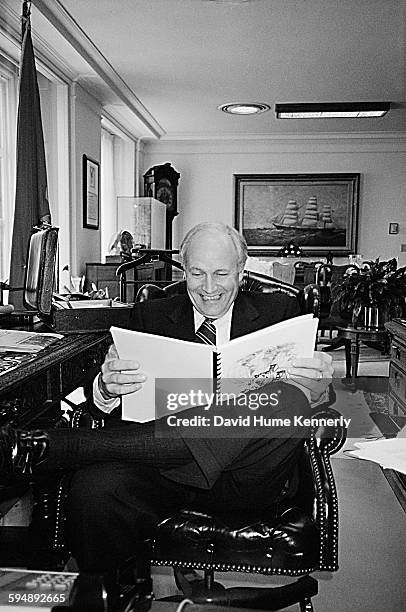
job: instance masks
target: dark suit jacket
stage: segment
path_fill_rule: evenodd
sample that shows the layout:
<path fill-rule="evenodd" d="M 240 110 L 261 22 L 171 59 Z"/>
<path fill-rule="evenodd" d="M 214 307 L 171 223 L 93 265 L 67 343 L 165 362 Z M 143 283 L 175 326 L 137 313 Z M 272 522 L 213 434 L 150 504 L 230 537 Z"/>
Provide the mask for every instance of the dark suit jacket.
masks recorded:
<path fill-rule="evenodd" d="M 275 468 L 275 455 L 269 442 L 272 431 L 265 430 L 263 439 L 257 430 L 252 441 L 248 437 L 238 438 L 235 434 L 227 439 L 219 437 L 224 434 L 210 436 L 204 431 L 202 436 L 190 437 L 190 428 L 173 427 L 170 435 L 182 437 L 194 458 L 193 462 L 171 469 L 161 470 L 162 474 L 172 480 L 203 489 L 212 489 L 215 484 L 217 497 L 227 499 L 234 493 L 240 499 L 244 492 L 248 497 L 255 489 L 257 501 L 259 488 L 264 496 L 269 496 L 269 476 Z M 129 328 L 154 334 L 195 342 L 193 307 L 187 293 L 173 297 L 146 301 L 138 304 L 134 307 L 129 324 Z M 231 329 L 231 338 L 235 338 L 298 315 L 300 311 L 296 300 L 284 294 L 270 294 L 239 291 L 234 304 Z M 287 417 L 286 410 L 292 406 L 298 406 L 298 412 L 306 401 L 304 395 L 296 388 L 283 383 L 273 383 L 282 389 L 280 410 L 282 415 Z M 284 431 L 275 435 L 290 435 Z M 284 472 L 281 466 L 281 477 L 285 479 Z M 282 440 L 277 440 L 277 447 Z"/>
<path fill-rule="evenodd" d="M 129 328 L 154 334 L 191 341 L 195 341 L 193 307 L 187 294 L 172 297 L 146 301 L 136 305 L 130 317 Z M 293 298 L 281 293 L 270 294 L 239 291 L 234 304 L 231 329 L 231 338 L 235 338 L 263 328 L 278 322 L 299 315 L 299 309 L 297 301 Z"/>

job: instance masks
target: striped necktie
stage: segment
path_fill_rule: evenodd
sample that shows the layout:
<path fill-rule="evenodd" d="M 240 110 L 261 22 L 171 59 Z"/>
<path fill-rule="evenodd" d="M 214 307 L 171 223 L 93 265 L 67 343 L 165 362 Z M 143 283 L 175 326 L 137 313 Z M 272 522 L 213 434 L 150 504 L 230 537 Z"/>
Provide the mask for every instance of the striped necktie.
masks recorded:
<path fill-rule="evenodd" d="M 195 333 L 196 338 L 197 342 L 213 345 L 217 344 L 216 343 L 216 329 L 212 319 L 206 317 L 201 325 Z"/>

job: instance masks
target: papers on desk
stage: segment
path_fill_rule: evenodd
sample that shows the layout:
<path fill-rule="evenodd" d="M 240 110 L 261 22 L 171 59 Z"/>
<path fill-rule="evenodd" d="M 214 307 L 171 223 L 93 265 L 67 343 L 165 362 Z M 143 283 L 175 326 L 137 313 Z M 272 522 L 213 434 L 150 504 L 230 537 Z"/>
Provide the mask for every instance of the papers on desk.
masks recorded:
<path fill-rule="evenodd" d="M 357 450 L 348 451 L 350 455 L 358 458 L 372 461 L 379 464 L 383 469 L 392 469 L 406 474 L 406 437 L 388 439 L 355 443 Z"/>
<path fill-rule="evenodd" d="M 50 344 L 63 337 L 63 335 L 54 333 L 42 333 L 22 331 L 10 330 L 4 329 L 6 330 L 0 330 L 0 353 L 9 352 L 36 353 L 48 346 Z"/>
<path fill-rule="evenodd" d="M 31 360 L 35 359 L 35 354 L 31 353 L 25 353 L 13 352 L 0 352 L 0 376 L 6 373 L 19 367 L 24 363 Z"/>

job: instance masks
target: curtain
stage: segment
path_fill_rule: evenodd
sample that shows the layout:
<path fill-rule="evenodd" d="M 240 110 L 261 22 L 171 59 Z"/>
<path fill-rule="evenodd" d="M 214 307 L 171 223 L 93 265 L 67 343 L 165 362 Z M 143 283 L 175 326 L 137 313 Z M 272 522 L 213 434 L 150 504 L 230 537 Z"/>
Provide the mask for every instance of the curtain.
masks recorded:
<path fill-rule="evenodd" d="M 10 269 L 10 283 L 11 290 L 9 300 L 14 306 L 17 311 L 23 308 L 21 288 L 23 288 L 27 253 L 30 236 L 34 227 L 51 221 L 50 211 L 47 193 L 47 178 L 39 92 L 31 34 L 30 13 L 29 3 L 24 1 L 22 22 L 23 30 L 23 38 L 20 74 L 19 101 L 17 124 L 17 157 L 15 206 Z"/>

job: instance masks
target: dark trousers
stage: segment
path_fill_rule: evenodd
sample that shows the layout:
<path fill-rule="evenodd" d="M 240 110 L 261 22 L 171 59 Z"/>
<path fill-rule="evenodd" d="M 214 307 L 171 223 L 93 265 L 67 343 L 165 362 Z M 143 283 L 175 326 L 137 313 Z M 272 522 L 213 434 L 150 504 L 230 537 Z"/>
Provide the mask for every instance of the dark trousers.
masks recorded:
<path fill-rule="evenodd" d="M 269 439 L 269 444 L 273 445 L 268 472 L 268 480 L 255 495 L 255 491 L 238 491 L 232 485 L 232 476 L 228 473 L 223 474 L 210 490 L 204 490 L 174 482 L 163 476 L 157 468 L 129 464 L 120 462 L 95 464 L 78 470 L 73 475 L 67 506 L 67 523 L 68 543 L 81 571 L 103 573 L 117 568 L 128 558 L 136 554 L 138 545 L 144 540 L 153 537 L 158 522 L 183 508 L 216 513 L 226 518 L 232 513 L 242 511 L 247 518 L 254 508 L 258 513 L 264 506 L 270 505 L 277 499 L 287 480 L 291 475 L 304 442 L 296 438 Z"/>

